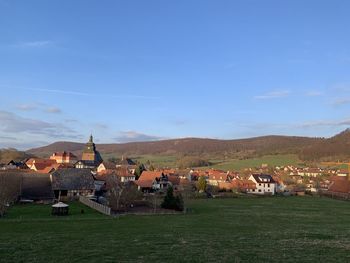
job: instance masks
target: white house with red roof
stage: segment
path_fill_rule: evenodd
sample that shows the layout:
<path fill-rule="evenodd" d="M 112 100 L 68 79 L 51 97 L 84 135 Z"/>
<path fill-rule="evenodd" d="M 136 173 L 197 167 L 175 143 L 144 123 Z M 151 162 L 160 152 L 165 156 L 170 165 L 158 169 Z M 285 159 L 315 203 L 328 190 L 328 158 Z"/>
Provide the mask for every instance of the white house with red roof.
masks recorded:
<path fill-rule="evenodd" d="M 252 174 L 249 178 L 249 180 L 253 181 L 255 183 L 256 189 L 248 189 L 248 193 L 262 195 L 274 195 L 276 192 L 276 183 L 272 176 L 271 175 L 263 174 Z"/>

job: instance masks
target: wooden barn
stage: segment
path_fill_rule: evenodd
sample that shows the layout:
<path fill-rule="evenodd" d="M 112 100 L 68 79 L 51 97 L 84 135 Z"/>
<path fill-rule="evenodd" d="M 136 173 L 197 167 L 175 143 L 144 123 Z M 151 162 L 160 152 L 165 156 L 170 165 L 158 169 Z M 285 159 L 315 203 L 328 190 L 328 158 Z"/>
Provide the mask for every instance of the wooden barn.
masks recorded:
<path fill-rule="evenodd" d="M 89 196 L 94 195 L 95 191 L 94 179 L 90 169 L 79 169 L 70 168 L 66 169 L 60 169 L 56 171 L 51 174 L 52 188 L 54 192 L 56 199 L 62 201 L 76 199 L 80 196 Z"/>

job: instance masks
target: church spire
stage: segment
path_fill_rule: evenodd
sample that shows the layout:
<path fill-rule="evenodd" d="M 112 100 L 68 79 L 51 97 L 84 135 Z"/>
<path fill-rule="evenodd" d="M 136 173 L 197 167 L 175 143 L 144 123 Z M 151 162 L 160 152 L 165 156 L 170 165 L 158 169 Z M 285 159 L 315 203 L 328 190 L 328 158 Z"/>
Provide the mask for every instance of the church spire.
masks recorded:
<path fill-rule="evenodd" d="M 89 141 L 91 143 L 93 143 L 93 137 L 91 133 Z"/>

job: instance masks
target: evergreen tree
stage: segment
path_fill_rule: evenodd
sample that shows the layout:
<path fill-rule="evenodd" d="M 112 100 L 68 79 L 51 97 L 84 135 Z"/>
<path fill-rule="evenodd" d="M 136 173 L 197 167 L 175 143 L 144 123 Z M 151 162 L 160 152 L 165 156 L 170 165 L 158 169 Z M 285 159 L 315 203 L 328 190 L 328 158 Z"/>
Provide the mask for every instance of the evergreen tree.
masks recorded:
<path fill-rule="evenodd" d="M 161 205 L 162 208 L 169 209 L 173 209 L 179 211 L 183 211 L 184 207 L 184 203 L 183 199 L 181 195 L 179 195 L 175 197 L 173 191 L 173 187 L 170 186 L 167 190 L 167 193 Z"/>
<path fill-rule="evenodd" d="M 198 180 L 198 189 L 200 192 L 204 192 L 206 190 L 207 184 L 206 180 L 204 176 L 200 176 L 200 178 Z"/>

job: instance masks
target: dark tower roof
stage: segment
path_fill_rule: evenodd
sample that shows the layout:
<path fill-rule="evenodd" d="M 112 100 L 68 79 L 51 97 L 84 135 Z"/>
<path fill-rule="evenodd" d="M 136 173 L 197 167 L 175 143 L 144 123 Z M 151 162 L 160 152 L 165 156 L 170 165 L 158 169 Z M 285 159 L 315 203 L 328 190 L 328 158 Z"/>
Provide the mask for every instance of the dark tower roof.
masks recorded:
<path fill-rule="evenodd" d="M 91 134 L 89 140 L 86 144 L 83 151 L 82 160 L 84 160 L 93 161 L 97 163 L 101 163 L 102 161 L 102 159 L 100 153 L 96 150 L 96 146 L 93 141 L 93 137 Z"/>

